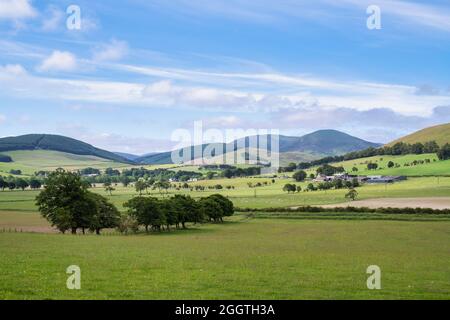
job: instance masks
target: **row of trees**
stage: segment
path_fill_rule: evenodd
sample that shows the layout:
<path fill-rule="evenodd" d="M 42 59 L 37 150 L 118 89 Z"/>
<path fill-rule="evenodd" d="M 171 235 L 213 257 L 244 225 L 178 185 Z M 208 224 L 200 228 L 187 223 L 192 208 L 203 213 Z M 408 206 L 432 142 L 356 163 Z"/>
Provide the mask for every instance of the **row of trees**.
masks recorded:
<path fill-rule="evenodd" d="M 159 199 L 152 197 L 143 197 L 141 196 L 135 197 L 125 203 L 123 207 L 128 208 L 128 215 L 135 221 L 138 226 L 143 226 L 147 232 L 151 229 L 158 231 L 165 229 L 169 231 L 171 226 L 175 226 L 175 228 L 186 228 L 186 223 L 192 223 L 196 224 L 208 221 L 213 222 L 222 222 L 224 217 L 234 215 L 234 204 L 228 199 L 219 194 L 215 194 L 198 200 L 185 195 L 175 195 L 174 197 L 163 199 Z M 124 228 L 121 232 L 127 232 Z"/>
<path fill-rule="evenodd" d="M 261 171 L 261 167 L 256 167 L 238 168 L 234 167 L 232 168 L 228 168 L 222 171 L 220 175 L 221 176 L 226 178 L 241 177 L 251 176 L 260 175 Z"/>
<path fill-rule="evenodd" d="M 0 188 L 3 192 L 6 189 L 12 190 L 19 189 L 24 190 L 29 187 L 32 189 L 37 189 L 41 188 L 42 184 L 42 181 L 36 178 L 24 179 L 26 178 L 19 178 L 10 176 L 8 177 L 4 177 L 0 176 Z"/>
<path fill-rule="evenodd" d="M 89 167 L 79 170 L 80 175 L 91 184 L 100 183 L 121 183 L 125 186 L 127 186 L 131 183 L 136 182 L 140 179 L 158 181 L 169 181 L 169 180 L 185 182 L 191 179 L 204 177 L 201 173 L 190 171 L 184 171 L 182 170 L 176 171 L 158 168 L 160 169 L 149 170 L 145 168 L 138 168 L 124 169 L 121 173 L 118 169 L 107 168 L 103 173 L 98 169 Z"/>
<path fill-rule="evenodd" d="M 170 231 L 170 226 L 186 228 L 186 222 L 198 223 L 208 221 L 221 222 L 225 216 L 231 216 L 234 212 L 233 204 L 229 199 L 217 194 L 196 200 L 184 195 L 177 195 L 171 198 L 161 199 L 150 197 L 137 196 L 128 201 L 123 206 L 128 209 L 127 214 L 121 215 L 115 206 L 104 197 L 88 190 L 89 185 L 77 174 L 60 169 L 48 175 L 45 188 L 36 198 L 36 203 L 43 217 L 47 219 L 50 223 L 60 231 L 64 233 L 69 230 L 75 234 L 80 228 L 84 234 L 86 230 L 99 234 L 103 228 L 118 228 L 121 232 L 136 231 L 141 225 L 148 231 L 149 229 L 158 230 L 165 229 Z"/>
<path fill-rule="evenodd" d="M 352 180 L 347 180 L 337 179 L 330 181 L 321 182 L 316 185 L 312 183 L 307 184 L 304 190 L 305 191 L 330 190 L 328 189 L 341 189 L 345 188 L 352 189 L 356 188 L 360 186 L 360 184 L 357 178 L 353 178 Z M 288 184 L 283 185 L 283 191 L 290 193 L 291 192 L 298 192 L 303 191 L 301 187 L 294 184 Z"/>
<path fill-rule="evenodd" d="M 158 181 L 176 181 L 185 182 L 192 179 L 202 179 L 200 178 L 212 179 L 217 176 L 226 178 L 241 177 L 259 175 L 261 171 L 261 167 L 256 167 L 240 168 L 232 166 L 220 165 L 215 166 L 207 166 L 222 171 L 220 172 L 209 171 L 204 174 L 192 171 L 184 171 L 182 170 L 176 171 L 165 169 L 158 169 L 150 170 L 143 168 L 136 168 L 126 169 L 121 172 L 119 170 L 108 168 L 102 173 L 99 169 L 91 168 L 86 168 L 79 170 L 79 174 L 92 184 L 97 183 L 121 183 L 126 186 L 131 183 L 139 181 L 140 179 Z"/>

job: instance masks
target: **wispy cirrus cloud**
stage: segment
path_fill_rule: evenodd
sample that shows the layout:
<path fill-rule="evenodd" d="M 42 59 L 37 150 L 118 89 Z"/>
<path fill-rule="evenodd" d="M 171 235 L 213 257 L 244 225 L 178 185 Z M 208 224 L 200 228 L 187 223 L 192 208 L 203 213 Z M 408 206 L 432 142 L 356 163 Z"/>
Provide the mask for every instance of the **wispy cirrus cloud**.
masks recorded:
<path fill-rule="evenodd" d="M 374 108 L 389 108 L 407 115 L 429 114 L 435 106 L 450 104 L 450 94 L 444 92 L 438 95 L 423 94 L 417 96 L 417 87 L 405 85 L 377 83 L 362 81 L 352 81 L 348 82 L 282 74 L 235 74 L 204 72 L 187 70 L 175 70 L 151 69 L 154 80 L 149 83 L 57 78 L 51 77 L 39 77 L 32 75 L 11 79 L 6 72 L 3 78 L 3 86 L 14 92 L 26 91 L 31 96 L 65 100 L 120 104 L 131 104 L 149 107 L 169 107 L 179 109 L 187 108 L 213 111 L 272 112 L 283 109 L 288 109 L 319 105 L 332 109 L 344 106 L 359 110 L 366 110 Z M 77 65 L 76 57 L 66 52 L 54 52 L 40 65 L 40 71 L 56 71 L 73 70 Z M 239 81 L 249 79 L 260 82 L 260 88 L 266 86 L 268 90 L 257 90 L 250 88 L 229 89 L 217 86 L 222 78 Z M 187 84 L 182 81 L 185 77 L 191 79 Z M 194 85 L 195 81 L 203 84 Z M 279 87 L 274 92 L 274 87 Z M 206 83 L 217 85 L 212 86 Z"/>
<path fill-rule="evenodd" d="M 362 10 L 371 5 L 375 4 L 380 7 L 382 14 L 386 14 L 401 20 L 403 23 L 407 23 L 406 28 L 415 28 L 426 27 L 441 31 L 450 32 L 450 7 L 429 2 L 427 3 L 419 3 L 411 1 L 405 1 L 399 0 L 395 1 L 387 0 L 379 0 L 374 2 L 373 0 L 344 0 L 339 2 L 333 1 L 334 5 L 341 6 L 353 6 L 361 9 Z M 391 24 L 399 24 L 396 21 L 392 21 Z"/>
<path fill-rule="evenodd" d="M 312 1 L 300 0 L 296 1 L 286 0 L 273 1 L 269 0 L 254 1 L 238 0 L 218 0 L 214 1 L 204 0 L 193 1 L 183 0 L 168 1 L 158 0 L 151 3 L 140 1 L 142 5 L 158 10 L 170 10 L 175 14 L 206 18 L 211 16 L 256 23 L 271 24 L 275 23 L 279 24 L 287 22 L 291 18 L 291 22 L 300 19 L 313 23 L 328 24 L 332 28 L 340 21 L 351 18 L 355 20 L 365 19 L 365 10 L 370 5 L 376 5 L 380 6 L 382 13 L 394 18 L 389 23 L 407 28 L 418 28 L 425 27 L 450 33 L 450 9 L 446 6 L 433 3 L 420 3 L 403 0 L 380 0 L 376 1 L 370 0 L 344 0 L 340 1 L 330 0 L 322 0 Z"/>

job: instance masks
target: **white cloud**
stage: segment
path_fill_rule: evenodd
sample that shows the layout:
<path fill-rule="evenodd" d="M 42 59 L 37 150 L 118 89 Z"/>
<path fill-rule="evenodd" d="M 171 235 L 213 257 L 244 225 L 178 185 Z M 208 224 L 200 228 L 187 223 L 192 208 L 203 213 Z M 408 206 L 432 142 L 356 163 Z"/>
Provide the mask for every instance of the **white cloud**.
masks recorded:
<path fill-rule="evenodd" d="M 106 133 L 102 133 L 100 134 L 92 134 L 88 136 L 83 136 L 84 140 L 95 146 L 108 150 L 118 152 L 125 152 L 139 155 L 151 152 L 158 152 L 172 150 L 173 148 L 178 142 L 167 139 L 156 139 L 141 137 L 133 137 L 116 134 Z"/>
<path fill-rule="evenodd" d="M 360 80 L 347 81 L 338 79 L 322 78 L 309 75 L 280 73 L 275 71 L 255 72 L 215 72 L 215 71 L 128 65 L 115 63 L 100 64 L 105 69 L 116 70 L 145 75 L 154 81 L 149 84 L 130 82 L 87 80 L 74 80 L 29 76 L 27 81 L 5 81 L 3 86 L 11 89 L 9 93 L 22 92 L 34 97 L 62 99 L 72 102 L 88 102 L 111 103 L 116 105 L 129 104 L 153 107 L 190 108 L 205 109 L 215 111 L 272 112 L 282 109 L 319 105 L 325 108 L 332 109 L 346 107 L 361 111 L 376 108 L 390 108 L 398 112 L 408 115 L 430 114 L 435 106 L 450 104 L 450 92 L 438 89 L 433 95 L 427 94 L 418 95 L 418 86 L 390 83 L 377 83 Z M 77 58 L 70 52 L 54 51 L 51 55 L 46 57 L 37 69 L 39 71 L 71 71 L 80 65 Z M 0 68 L 5 74 L 26 74 L 25 70 L 17 65 L 8 65 Z M 117 58 L 119 55 L 107 54 L 102 58 Z"/>
<path fill-rule="evenodd" d="M 127 54 L 129 49 L 128 45 L 125 41 L 121 41 L 113 39 L 110 43 L 100 45 L 96 50 L 93 55 L 93 60 L 98 62 L 107 61 L 116 61 L 121 59 Z"/>
<path fill-rule="evenodd" d="M 18 64 L 8 64 L 10 65 L 0 66 L 0 73 L 1 75 L 12 76 L 22 76 L 27 74 L 26 70 L 20 65 Z"/>
<path fill-rule="evenodd" d="M 42 26 L 42 30 L 45 31 L 54 31 L 58 29 L 60 27 L 65 25 L 63 21 L 64 15 L 64 13 L 60 10 L 55 7 L 51 6 L 52 7 L 49 7 L 44 17 L 43 16 Z"/>
<path fill-rule="evenodd" d="M 72 53 L 65 51 L 53 51 L 51 55 L 48 57 L 39 65 L 38 70 L 43 72 L 50 71 L 71 71 L 77 69 L 77 61 L 76 57 Z"/>
<path fill-rule="evenodd" d="M 37 15 L 37 11 L 33 8 L 29 0 L 2 0 L 0 3 L 0 19 L 8 19 L 15 20 L 34 17 Z"/>
<path fill-rule="evenodd" d="M 29 76 L 24 79 L 16 79 L 7 75 L 14 72 L 23 73 L 20 67 L 9 67 L 2 68 L 9 71 L 4 75 L 0 74 L 0 86 L 10 95 L 20 91 L 20 98 L 26 96 L 44 99 L 58 99 L 69 102 L 109 103 L 116 105 L 134 105 L 146 107 L 168 107 L 176 109 L 197 109 L 215 111 L 246 112 L 274 112 L 285 109 L 300 109 L 319 105 L 329 110 L 341 107 L 346 107 L 361 111 L 377 108 L 389 108 L 405 115 L 426 115 L 431 113 L 434 107 L 441 105 L 450 105 L 450 94 L 443 92 L 439 95 L 425 95 L 417 96 L 417 87 L 391 84 L 360 82 L 345 82 L 314 80 L 305 82 L 311 87 L 303 87 L 297 84 L 296 77 L 281 75 L 271 77 L 264 74 L 247 75 L 265 83 L 273 90 L 278 89 L 279 93 L 273 93 L 248 89 L 232 90 L 213 87 L 205 85 L 199 86 L 173 84 L 169 80 L 156 81 L 147 85 L 135 82 L 123 82 L 56 78 Z M 210 84 L 216 84 L 214 77 L 209 74 Z M 306 83 L 300 78 L 299 83 Z"/>
<path fill-rule="evenodd" d="M 142 98 L 147 101 L 157 104 L 169 107 L 184 107 L 204 109 L 222 109 L 227 110 L 239 108 L 242 111 L 257 108 L 258 96 L 244 92 L 219 89 L 207 87 L 175 86 L 169 81 L 160 81 L 151 84 L 143 88 L 142 93 Z"/>
<path fill-rule="evenodd" d="M 72 137 L 103 149 L 114 152 L 125 152 L 139 155 L 151 152 L 159 152 L 171 150 L 179 143 L 168 139 L 154 139 L 150 138 L 129 136 L 113 133 L 92 131 L 92 129 L 79 124 L 66 123 L 64 124 L 60 124 L 57 130 L 58 133 L 63 135 Z"/>
<path fill-rule="evenodd" d="M 230 115 L 228 116 L 223 116 L 213 117 L 207 118 L 202 120 L 202 124 L 204 128 L 239 128 L 248 127 L 249 125 L 248 121 L 245 120 L 241 117 L 239 117 L 234 115 Z"/>

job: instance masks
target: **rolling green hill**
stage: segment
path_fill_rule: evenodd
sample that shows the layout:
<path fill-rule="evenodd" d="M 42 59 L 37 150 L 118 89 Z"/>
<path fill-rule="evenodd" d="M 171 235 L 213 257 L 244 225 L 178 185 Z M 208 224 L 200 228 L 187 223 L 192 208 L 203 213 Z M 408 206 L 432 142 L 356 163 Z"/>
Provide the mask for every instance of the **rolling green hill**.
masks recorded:
<path fill-rule="evenodd" d="M 47 171 L 51 171 L 56 169 L 62 167 L 68 170 L 75 170 L 88 167 L 94 167 L 100 169 L 111 167 L 115 168 L 129 166 L 126 164 L 117 162 L 94 156 L 80 155 L 48 150 L 24 150 L 22 151 L 13 151 L 5 152 L 4 154 L 12 158 L 13 162 L 5 163 L 0 162 L 0 175 L 8 175 L 11 169 L 17 170 L 21 170 L 23 175 L 31 175 L 40 170 Z"/>
<path fill-rule="evenodd" d="M 447 143 L 450 143 L 450 123 L 446 123 L 448 124 L 444 124 L 426 128 L 418 131 L 409 135 L 405 136 L 390 143 L 387 145 L 392 145 L 399 142 L 403 142 L 411 144 L 419 142 L 423 143 L 431 141 L 435 141 L 441 146 Z"/>
<path fill-rule="evenodd" d="M 4 153 L 7 151 L 34 150 L 49 150 L 63 152 L 78 155 L 92 156 L 124 163 L 132 163 L 132 161 L 114 153 L 97 148 L 91 145 L 72 138 L 57 135 L 39 134 L 29 134 L 20 136 L 0 138 L 0 152 Z"/>
<path fill-rule="evenodd" d="M 371 147 L 378 147 L 380 144 L 369 142 L 335 130 L 320 130 L 300 137 L 284 136 L 282 135 L 278 136 L 279 140 L 279 149 L 280 157 L 283 162 L 292 161 L 300 162 L 312 160 L 327 156 L 338 155 Z M 256 137 L 250 137 L 242 138 L 226 144 L 216 144 L 220 149 L 227 150 L 239 150 L 249 146 L 250 139 L 257 138 L 261 141 L 268 141 L 267 149 L 271 151 L 270 136 L 263 135 Z M 172 163 L 171 152 L 164 152 L 141 157 L 134 160 L 142 164 L 163 164 Z M 194 155 L 194 147 L 189 147 L 175 151 L 183 154 L 191 149 L 191 154 Z M 203 151 L 208 145 L 206 144 L 201 146 Z M 191 161 L 195 159 L 193 155 Z"/>

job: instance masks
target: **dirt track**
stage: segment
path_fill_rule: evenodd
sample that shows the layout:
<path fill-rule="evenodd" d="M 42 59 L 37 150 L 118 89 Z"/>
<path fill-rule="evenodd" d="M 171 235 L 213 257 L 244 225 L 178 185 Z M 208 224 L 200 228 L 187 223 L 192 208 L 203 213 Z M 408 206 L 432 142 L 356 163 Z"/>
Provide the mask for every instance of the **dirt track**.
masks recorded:
<path fill-rule="evenodd" d="M 371 208 L 390 207 L 396 208 L 413 207 L 413 208 L 417 207 L 437 209 L 450 209 L 450 197 L 425 197 L 421 198 L 380 198 L 363 200 L 359 200 L 348 202 L 343 203 L 326 205 L 321 206 L 327 208 L 334 207 L 345 207 L 349 206 L 358 207 L 367 207 Z"/>

